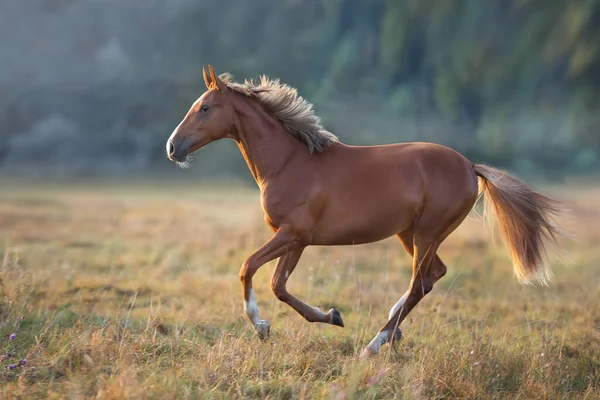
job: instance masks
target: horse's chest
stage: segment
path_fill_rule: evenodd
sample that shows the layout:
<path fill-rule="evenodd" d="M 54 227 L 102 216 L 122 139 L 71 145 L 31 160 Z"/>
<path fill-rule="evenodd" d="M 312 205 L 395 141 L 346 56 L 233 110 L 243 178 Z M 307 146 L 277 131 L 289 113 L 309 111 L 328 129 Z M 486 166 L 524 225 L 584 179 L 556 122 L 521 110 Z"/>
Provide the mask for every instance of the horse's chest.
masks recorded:
<path fill-rule="evenodd" d="M 278 229 L 282 223 L 284 218 L 286 214 L 286 210 L 285 203 L 282 198 L 271 191 L 266 191 L 261 194 L 261 206 L 265 215 L 265 221 L 270 227 L 274 229 Z"/>
<path fill-rule="evenodd" d="M 322 207 L 318 194 L 310 193 L 303 185 L 285 183 L 285 185 L 274 185 L 267 187 L 263 187 L 261 191 L 261 205 L 265 215 L 265 221 L 272 229 L 276 230 L 285 225 L 293 226 L 296 231 L 301 232 L 308 232 L 313 229 L 314 217 Z"/>

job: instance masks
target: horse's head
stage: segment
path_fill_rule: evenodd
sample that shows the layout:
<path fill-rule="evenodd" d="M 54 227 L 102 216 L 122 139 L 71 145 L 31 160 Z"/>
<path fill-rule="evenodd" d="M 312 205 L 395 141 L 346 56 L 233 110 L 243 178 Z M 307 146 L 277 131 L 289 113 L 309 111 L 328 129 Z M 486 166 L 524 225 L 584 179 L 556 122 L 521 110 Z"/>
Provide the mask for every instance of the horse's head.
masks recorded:
<path fill-rule="evenodd" d="M 188 156 L 192 153 L 213 141 L 231 136 L 233 131 L 233 118 L 234 110 L 228 95 L 229 90 L 227 86 L 215 73 L 213 68 L 209 65 L 209 74 L 203 66 L 203 75 L 207 90 L 199 99 L 195 101 L 182 121 L 175 129 L 166 144 L 166 149 L 169 159 L 178 163 L 185 165 Z"/>

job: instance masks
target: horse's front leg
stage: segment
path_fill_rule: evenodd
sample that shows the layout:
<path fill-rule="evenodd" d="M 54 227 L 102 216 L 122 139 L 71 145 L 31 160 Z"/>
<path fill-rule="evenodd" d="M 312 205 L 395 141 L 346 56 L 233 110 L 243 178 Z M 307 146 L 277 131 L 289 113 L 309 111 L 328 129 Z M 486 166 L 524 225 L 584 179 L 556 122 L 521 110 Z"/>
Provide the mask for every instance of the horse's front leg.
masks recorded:
<path fill-rule="evenodd" d="M 239 273 L 242 284 L 244 299 L 244 307 L 246 312 L 256 331 L 261 339 L 267 339 L 270 333 L 270 326 L 267 320 L 260 320 L 260 311 L 255 298 L 252 282 L 252 278 L 256 272 L 262 265 L 283 255 L 290 251 L 303 248 L 297 236 L 292 233 L 287 227 L 281 227 L 272 238 L 253 254 L 245 260 Z"/>
<path fill-rule="evenodd" d="M 297 250 L 293 250 L 280 257 L 272 277 L 271 283 L 271 287 L 274 293 L 279 300 L 286 303 L 291 307 L 309 322 L 316 322 L 327 323 L 343 327 L 344 325 L 340 314 L 336 309 L 332 308 L 326 313 L 322 312 L 319 308 L 313 307 L 303 302 L 288 292 L 286 286 L 287 281 L 289 277 L 294 270 L 300 258 L 303 248 Z"/>

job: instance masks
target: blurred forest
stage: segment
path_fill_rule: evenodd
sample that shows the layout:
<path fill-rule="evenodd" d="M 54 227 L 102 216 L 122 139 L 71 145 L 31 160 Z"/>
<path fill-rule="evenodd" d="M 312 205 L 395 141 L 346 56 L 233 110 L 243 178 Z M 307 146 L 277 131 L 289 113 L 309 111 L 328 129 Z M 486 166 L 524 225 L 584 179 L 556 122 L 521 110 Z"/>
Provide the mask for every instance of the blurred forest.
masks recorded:
<path fill-rule="evenodd" d="M 430 141 L 449 145 L 478 162 L 486 162 L 522 173 L 552 178 L 570 174 L 595 172 L 600 169 L 600 0 L 327 0 L 231 0 L 209 1 L 185 0 L 3 0 L 0 4 L 0 170 L 2 176 L 118 176 L 157 173 L 183 173 L 163 155 L 165 141 L 196 98 L 204 91 L 201 64 L 213 64 L 218 73 L 231 72 L 238 80 L 264 73 L 297 87 L 302 95 L 314 104 L 326 127 L 348 144 L 370 144 L 409 141 Z M 193 174 L 206 177 L 250 177 L 235 144 L 218 142 L 201 152 L 194 162 Z"/>

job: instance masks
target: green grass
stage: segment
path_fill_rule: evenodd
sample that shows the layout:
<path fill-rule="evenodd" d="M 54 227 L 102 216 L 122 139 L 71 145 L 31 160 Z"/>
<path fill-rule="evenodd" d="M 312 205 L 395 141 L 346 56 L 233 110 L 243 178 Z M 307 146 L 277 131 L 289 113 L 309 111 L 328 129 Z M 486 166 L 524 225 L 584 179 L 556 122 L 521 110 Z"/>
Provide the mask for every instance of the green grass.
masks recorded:
<path fill-rule="evenodd" d="M 243 260 L 268 239 L 270 231 L 264 224 L 257 192 L 242 188 L 133 185 L 96 184 L 67 186 L 5 184 L 0 195 L 0 353 L 6 356 L 0 364 L 0 398 L 347 398 L 600 398 L 600 189 L 573 187 L 548 188 L 548 192 L 565 200 L 573 211 L 562 223 L 577 235 L 577 242 L 563 241 L 573 261 L 564 267 L 556 257 L 551 258 L 555 275 L 549 287 L 523 287 L 513 277 L 507 251 L 490 237 L 477 218 L 468 218 L 439 250 L 450 271 L 403 323 L 404 338 L 394 351 L 386 345 L 380 356 L 361 362 L 358 353 L 384 323 L 389 309 L 405 291 L 410 278 L 410 258 L 394 238 L 373 244 L 353 247 L 309 248 L 289 281 L 289 291 L 312 305 L 326 309 L 335 305 L 342 313 L 346 328 L 308 323 L 273 296 L 268 285 L 274 263 L 266 264 L 255 276 L 255 288 L 262 315 L 272 323 L 272 339 L 266 343 L 258 341 L 244 315 L 238 272 Z M 10 371 L 6 367 L 24 359 L 28 362 Z"/>

